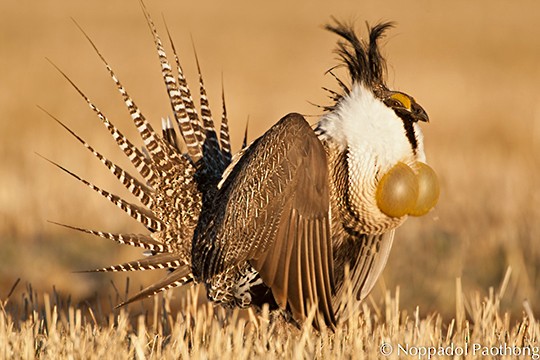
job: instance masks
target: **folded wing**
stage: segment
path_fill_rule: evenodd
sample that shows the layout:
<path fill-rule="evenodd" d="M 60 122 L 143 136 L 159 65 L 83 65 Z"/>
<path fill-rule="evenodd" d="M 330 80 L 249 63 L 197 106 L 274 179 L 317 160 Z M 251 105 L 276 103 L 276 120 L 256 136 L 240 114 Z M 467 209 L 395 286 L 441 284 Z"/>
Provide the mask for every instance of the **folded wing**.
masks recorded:
<path fill-rule="evenodd" d="M 329 192 L 327 158 L 324 148 L 305 119 L 300 114 L 289 114 L 247 148 L 240 159 L 233 162 L 212 206 L 207 207 L 208 214 L 201 214 L 202 219 L 193 244 L 193 263 L 194 273 L 205 281 L 247 261 L 258 271 L 265 284 L 270 287 L 278 305 L 284 309 L 288 307 L 297 321 L 305 320 L 312 307 L 316 307 L 315 326 L 321 318 L 328 325 L 333 326 L 335 322 L 332 306 L 333 273 L 329 212 Z"/>

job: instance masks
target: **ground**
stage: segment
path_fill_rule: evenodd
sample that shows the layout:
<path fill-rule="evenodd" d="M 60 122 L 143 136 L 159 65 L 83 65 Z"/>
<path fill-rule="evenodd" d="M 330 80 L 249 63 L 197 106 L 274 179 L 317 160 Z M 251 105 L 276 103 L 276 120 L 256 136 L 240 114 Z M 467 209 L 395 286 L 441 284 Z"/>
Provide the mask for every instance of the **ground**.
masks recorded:
<path fill-rule="evenodd" d="M 460 278 L 464 293 L 488 296 L 490 287 L 498 288 L 510 267 L 511 273 L 500 307 L 519 321 L 527 298 L 532 314 L 540 313 L 540 249 L 537 244 L 540 233 L 540 97 L 537 90 L 540 78 L 539 5 L 536 1 L 457 1 L 449 2 L 353 1 L 194 2 L 172 1 L 147 2 L 160 30 L 164 32 L 162 13 L 176 42 L 189 79 L 196 81 L 192 42 L 196 46 L 215 114 L 219 114 L 222 79 L 225 88 L 234 146 L 237 150 L 248 118 L 250 139 L 257 137 L 287 112 L 301 112 L 314 122 L 321 110 L 310 103 L 328 104 L 323 87 L 338 89 L 333 78 L 324 72 L 335 65 L 335 37 L 321 28 L 334 17 L 355 22 L 363 32 L 365 21 L 393 20 L 397 26 L 384 41 L 384 53 L 388 59 L 388 86 L 411 94 L 429 112 L 431 123 L 423 125 L 428 161 L 441 177 L 442 193 L 438 207 L 425 217 L 410 219 L 398 232 L 389 263 L 370 303 L 380 305 L 388 291 L 400 286 L 400 310 L 425 316 L 437 312 L 446 325 L 456 316 L 456 278 Z M 37 291 L 72 295 L 74 303 L 111 294 L 110 280 L 123 285 L 125 276 L 72 274 L 74 270 L 103 266 L 135 257 L 140 253 L 61 228 L 46 220 L 111 231 L 144 231 L 118 209 L 39 158 L 36 152 L 50 158 L 107 188 L 124 195 L 116 181 L 104 168 L 35 105 L 52 112 L 109 157 L 129 166 L 89 109 L 45 58 L 60 66 L 129 136 L 136 136 L 115 89 L 96 55 L 70 18 L 75 19 L 96 42 L 140 107 L 155 124 L 170 112 L 150 34 L 137 1 L 52 2 L 5 2 L 0 5 L 0 248 L 0 299 L 4 299 L 17 278 Z M 131 291 L 163 274 L 145 273 L 131 278 Z M 9 301 L 21 301 L 26 286 L 19 286 Z"/>

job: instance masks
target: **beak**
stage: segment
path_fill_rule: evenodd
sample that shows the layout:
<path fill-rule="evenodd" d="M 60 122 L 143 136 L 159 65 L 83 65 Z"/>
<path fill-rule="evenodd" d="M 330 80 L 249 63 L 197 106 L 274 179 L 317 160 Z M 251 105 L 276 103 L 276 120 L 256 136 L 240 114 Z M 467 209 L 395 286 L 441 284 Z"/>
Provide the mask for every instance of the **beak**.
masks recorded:
<path fill-rule="evenodd" d="M 429 122 L 429 117 L 427 113 L 419 104 L 415 103 L 413 103 L 411 107 L 411 112 L 413 116 L 413 118 L 417 121 Z"/>

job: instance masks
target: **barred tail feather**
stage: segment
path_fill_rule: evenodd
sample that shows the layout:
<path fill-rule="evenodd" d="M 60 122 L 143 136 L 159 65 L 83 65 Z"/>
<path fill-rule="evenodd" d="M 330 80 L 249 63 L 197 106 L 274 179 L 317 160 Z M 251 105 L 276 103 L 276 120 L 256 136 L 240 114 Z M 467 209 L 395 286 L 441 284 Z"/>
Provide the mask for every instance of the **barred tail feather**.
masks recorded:
<path fill-rule="evenodd" d="M 110 133 L 118 145 L 135 167 L 139 173 L 150 185 L 156 184 L 157 178 L 153 164 L 151 164 L 149 159 L 118 130 L 99 109 L 79 88 L 58 66 L 51 62 L 51 63 L 82 97 L 96 114 Z"/>
<path fill-rule="evenodd" d="M 203 124 L 205 132 L 206 138 L 209 138 L 210 144 L 214 148 L 219 149 L 215 128 L 210 108 L 206 90 L 204 83 L 201 69 L 198 57 L 194 47 L 195 59 L 199 77 L 200 104 L 201 113 L 201 117 Z"/>
<path fill-rule="evenodd" d="M 89 42 L 105 66 L 123 99 L 133 121 L 146 147 L 152 156 L 152 160 L 159 165 L 159 168 L 162 172 L 171 166 L 170 159 L 175 159 L 179 156 L 167 146 L 154 130 L 150 123 L 146 119 L 135 103 L 129 95 L 111 67 L 108 63 L 95 44 L 79 25 L 75 22 L 77 26 Z"/>
<path fill-rule="evenodd" d="M 197 54 L 194 48 L 196 62 L 199 78 L 200 103 L 201 117 L 203 124 L 206 137 L 206 141 L 204 143 L 204 156 L 205 162 L 209 168 L 216 170 L 220 175 L 225 167 L 225 163 L 221 151 L 217 136 L 215 127 L 210 108 L 206 90 L 204 84 L 201 68 Z"/>
<path fill-rule="evenodd" d="M 222 87 L 222 115 L 219 135 L 213 119 L 199 61 L 195 53 L 196 62 L 199 78 L 200 116 L 196 107 L 169 30 L 165 24 L 174 60 L 169 61 L 161 39 L 146 7 L 141 0 L 141 7 L 151 32 L 160 63 L 161 73 L 177 125 L 186 146 L 179 144 L 173 124 L 168 118 L 162 120 L 162 133 L 156 132 L 130 96 L 111 67 L 90 38 L 76 23 L 103 63 L 116 86 L 144 144 L 141 150 L 126 138 L 64 72 L 52 64 L 81 96 L 111 134 L 118 146 L 130 160 L 142 177 L 132 175 L 108 159 L 58 119 L 49 114 L 56 121 L 103 163 L 108 169 L 140 202 L 142 206 L 133 204 L 97 186 L 53 161 L 45 159 L 110 201 L 151 231 L 153 235 L 111 233 L 55 223 L 62 226 L 116 242 L 148 250 L 149 257 L 88 271 L 95 272 L 138 271 L 154 269 L 170 269 L 170 273 L 158 282 L 142 290 L 118 306 L 122 306 L 174 287 L 195 281 L 191 269 L 191 242 L 203 204 L 203 199 L 211 199 L 216 184 L 222 176 L 227 165 L 233 160 L 224 91 Z"/>
<path fill-rule="evenodd" d="M 189 266 L 182 266 L 175 269 L 175 270 L 159 281 L 142 290 L 138 293 L 124 302 L 116 306 L 116 308 L 124 306 L 128 304 L 157 294 L 161 292 L 169 289 L 187 284 L 193 281 L 194 279 Z"/>
<path fill-rule="evenodd" d="M 142 224 L 152 231 L 160 231 L 164 230 L 165 226 L 160 219 L 156 218 L 151 212 L 136 205 L 129 203 L 118 196 L 100 188 L 60 165 L 46 158 L 43 158 L 60 169 L 72 176 L 104 197 Z"/>
<path fill-rule="evenodd" d="M 181 266 L 187 266 L 186 262 L 179 259 L 178 255 L 172 254 L 167 254 L 159 253 L 161 254 L 152 255 L 148 257 L 137 260 L 124 263 L 107 267 L 89 270 L 77 271 L 80 272 L 117 272 L 140 271 L 162 269 L 175 269 Z"/>
<path fill-rule="evenodd" d="M 93 235 L 98 237 L 111 240 L 119 244 L 142 248 L 150 251 L 153 253 L 169 253 L 173 251 L 168 244 L 158 242 L 148 235 L 140 234 L 119 234 L 77 227 L 52 221 L 48 221 L 56 225 Z"/>
<path fill-rule="evenodd" d="M 203 130 L 204 127 L 198 115 L 189 86 L 185 77 L 172 37 L 168 28 L 165 23 L 168 38 L 173 54 L 177 71 L 177 77 L 181 98 L 180 98 L 185 107 L 185 110 L 188 116 L 191 125 L 195 132 L 195 135 L 199 142 L 199 149 L 202 151 L 201 147 L 205 140 L 205 134 Z"/>
<path fill-rule="evenodd" d="M 181 151 L 180 144 L 179 144 L 177 136 L 171 121 L 169 117 L 165 119 L 162 118 L 162 131 L 163 137 L 167 143 L 171 145 L 173 147 L 180 153 Z"/>
<path fill-rule="evenodd" d="M 231 145 L 230 140 L 230 134 L 229 130 L 227 113 L 225 99 L 224 88 L 222 83 L 222 114 L 220 130 L 220 144 L 224 160 L 226 165 L 230 164 L 232 157 Z"/>
<path fill-rule="evenodd" d="M 246 149 L 248 146 L 248 133 L 249 121 L 249 117 L 248 120 L 246 123 L 246 125 L 243 139 L 242 144 L 242 149 Z"/>
<path fill-rule="evenodd" d="M 96 150 L 67 126 L 54 116 L 42 108 L 39 108 L 46 113 L 81 143 L 96 157 L 101 161 L 122 184 L 144 205 L 149 208 L 153 208 L 155 200 L 152 195 L 153 191 L 131 175 L 120 167 L 109 160 Z"/>
<path fill-rule="evenodd" d="M 190 95 L 186 98 L 184 95 L 186 91 L 182 83 L 178 85 L 172 73 L 172 68 L 169 62 L 161 40 L 144 4 L 142 4 L 143 11 L 153 36 L 160 62 L 162 74 L 170 100 L 174 115 L 186 144 L 188 153 L 195 164 L 202 158 L 202 150 L 201 145 L 203 141 L 197 114 L 194 108 Z M 175 52 L 175 57 L 178 65 L 179 77 L 183 76 L 181 68 Z"/>

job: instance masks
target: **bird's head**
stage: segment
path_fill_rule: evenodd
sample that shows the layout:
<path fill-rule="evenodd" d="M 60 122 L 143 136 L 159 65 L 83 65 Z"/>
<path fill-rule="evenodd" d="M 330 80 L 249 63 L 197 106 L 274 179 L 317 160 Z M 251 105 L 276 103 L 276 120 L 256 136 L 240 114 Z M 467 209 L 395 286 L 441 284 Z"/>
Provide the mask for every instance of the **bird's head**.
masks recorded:
<path fill-rule="evenodd" d="M 393 24 L 389 23 L 381 23 L 369 29 L 369 40 L 359 39 L 352 27 L 336 21 L 336 25 L 327 25 L 326 29 L 340 36 L 337 51 L 342 65 L 347 68 L 350 78 L 349 86 L 335 76 L 344 93 L 331 92 L 334 104 L 325 108 L 327 111 L 319 122 L 318 131 L 322 139 L 327 139 L 347 156 L 349 194 L 352 198 L 352 205 L 359 214 L 367 214 L 366 222 L 373 224 L 387 223 L 398 224 L 408 215 L 422 215 L 428 212 L 437 202 L 439 191 L 437 179 L 433 170 L 426 164 L 422 132 L 418 123 L 429 121 L 427 113 L 416 101 L 413 97 L 403 92 L 389 89 L 385 82 L 386 62 L 379 49 L 378 41 Z"/>

